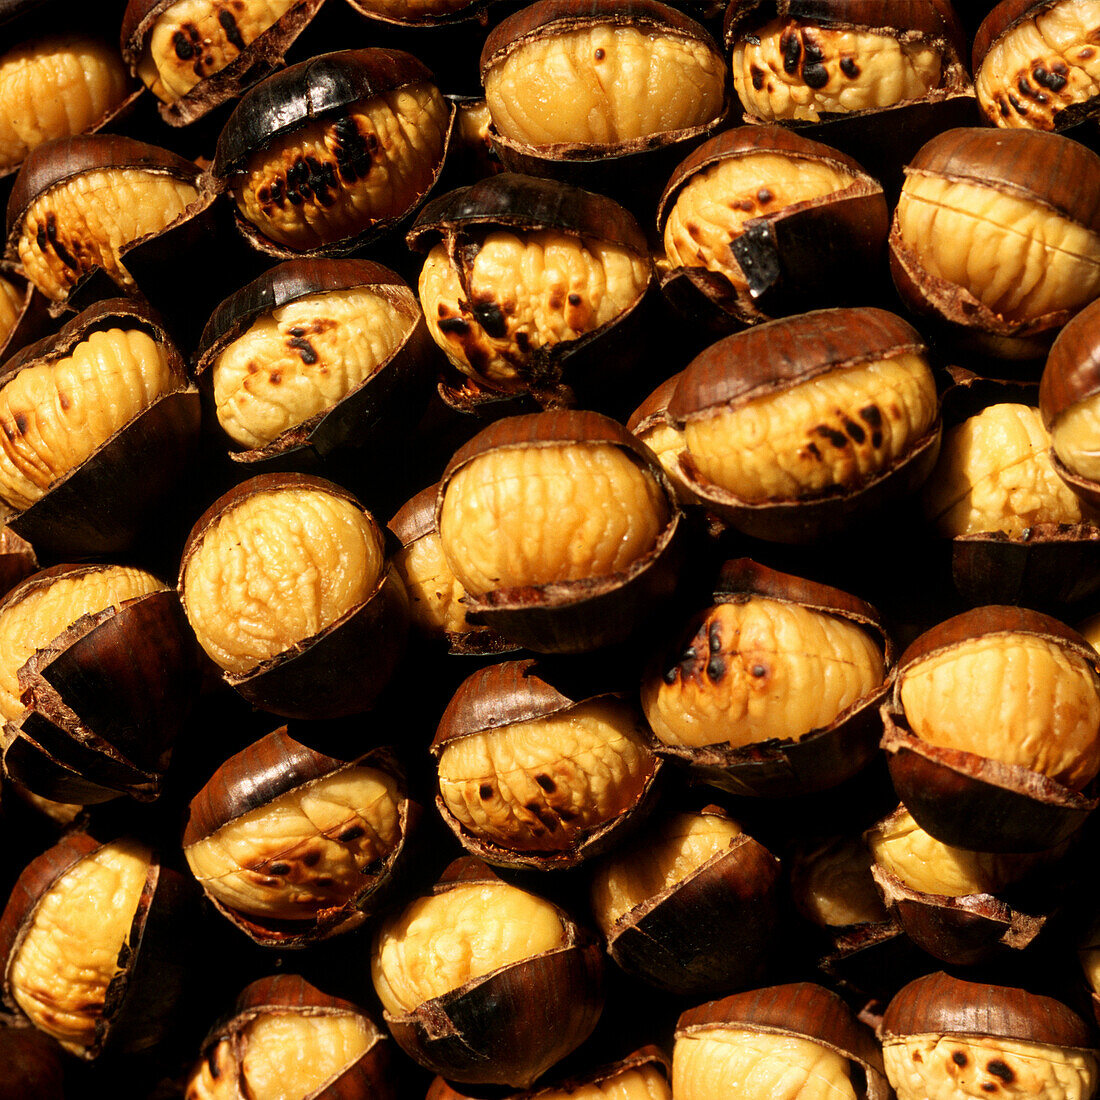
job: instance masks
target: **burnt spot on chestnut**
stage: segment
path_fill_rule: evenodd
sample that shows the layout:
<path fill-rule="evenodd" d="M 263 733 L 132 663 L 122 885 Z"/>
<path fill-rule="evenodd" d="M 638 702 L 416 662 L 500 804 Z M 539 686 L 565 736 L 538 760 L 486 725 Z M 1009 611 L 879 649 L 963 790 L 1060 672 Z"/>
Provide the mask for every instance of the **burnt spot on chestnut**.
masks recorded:
<path fill-rule="evenodd" d="M 957 1065 L 961 1067 L 966 1067 L 969 1063 L 967 1055 L 961 1051 L 955 1051 L 952 1055 L 952 1061 Z"/>

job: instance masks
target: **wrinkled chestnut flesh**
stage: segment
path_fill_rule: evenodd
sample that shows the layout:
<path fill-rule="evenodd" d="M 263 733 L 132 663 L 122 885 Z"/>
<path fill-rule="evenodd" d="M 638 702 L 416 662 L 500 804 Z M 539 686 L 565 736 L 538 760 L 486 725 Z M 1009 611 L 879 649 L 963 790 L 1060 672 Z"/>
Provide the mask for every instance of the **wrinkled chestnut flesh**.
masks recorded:
<path fill-rule="evenodd" d="M 668 502 L 657 479 L 627 452 L 612 444 L 565 443 L 519 448 L 500 448 L 480 455 L 458 469 L 447 486 L 438 526 L 444 551 L 458 581 L 475 596 L 500 588 L 523 587 L 621 574 L 655 546 L 670 517 Z"/>
<path fill-rule="evenodd" d="M 975 88 L 982 111 L 990 122 L 1001 127 L 1052 130 L 1060 127 L 1064 111 L 1100 97 L 1100 42 L 1096 34 L 1095 6 L 1088 0 L 1060 0 L 1054 4 L 1042 5 L 1032 17 L 1020 20 L 992 44 L 975 75 Z"/>
<path fill-rule="evenodd" d="M 994 1037 L 923 1034 L 897 1039 L 887 1038 L 882 1048 L 887 1074 L 899 1100 L 945 1100 L 958 1096 L 1056 1096 L 1068 1100 L 1089 1100 L 1099 1075 L 1095 1053 L 1022 1040 Z"/>
<path fill-rule="evenodd" d="M 37 585 L 33 579 L 21 589 L 14 591 L 0 610 L 0 717 L 9 722 L 17 722 L 23 712 L 17 675 L 20 667 L 39 649 L 44 647 L 81 617 L 166 588 L 165 584 L 151 574 L 135 568 L 118 566 L 85 567 L 71 576 L 61 576 L 45 586 Z"/>
<path fill-rule="evenodd" d="M 876 110 L 924 98 L 942 83 L 945 66 L 942 51 L 932 44 L 865 29 L 821 27 L 792 18 L 777 18 L 739 39 L 734 45 L 732 61 L 735 89 L 748 114 L 765 121 L 818 121 L 821 115 Z"/>
<path fill-rule="evenodd" d="M 233 441 L 247 448 L 262 448 L 283 433 L 333 405 L 377 371 L 397 349 L 412 329 L 414 316 L 401 312 L 385 297 L 363 287 L 302 297 L 258 319 L 219 354 L 213 366 L 214 399 L 219 423 Z"/>
<path fill-rule="evenodd" d="M 725 77 L 721 55 L 706 41 L 637 28 L 605 24 L 583 27 L 533 38 L 509 49 L 503 59 L 483 72 L 486 99 L 497 133 L 512 141 L 534 146 L 573 144 L 613 146 L 653 136 L 698 128 L 719 121 L 725 107 Z"/>
<path fill-rule="evenodd" d="M 252 42 L 272 26 L 301 0 L 180 0 L 164 10 L 151 25 L 136 74 L 160 101 L 172 103 L 186 95 L 200 83 L 226 67 Z"/>
<path fill-rule="evenodd" d="M 549 902 L 499 881 L 457 885 L 438 895 L 417 900 L 385 924 L 379 934 L 372 957 L 372 981 L 385 1010 L 393 1016 L 403 1016 L 425 1002 L 437 998 L 483 975 L 559 948 L 567 942 L 567 933 L 557 910 Z"/>
<path fill-rule="evenodd" d="M 52 485 L 91 456 L 102 444 L 159 398 L 179 388 L 180 380 L 172 371 L 165 347 L 142 330 L 116 328 L 94 331 L 64 359 L 31 364 L 16 373 L 0 390 L 0 498 L 14 509 L 25 510 L 47 493 Z"/>
<path fill-rule="evenodd" d="M 510 849 L 525 851 L 561 851 L 575 846 L 584 834 L 635 807 L 655 769 L 655 760 L 647 745 L 632 707 L 622 701 L 603 699 L 583 703 L 564 712 L 456 738 L 443 745 L 438 764 L 440 794 L 449 811 L 468 833 Z"/>
<path fill-rule="evenodd" d="M 98 266 L 123 287 L 133 290 L 135 283 L 120 258 L 121 247 L 138 238 L 157 233 L 183 214 L 186 207 L 200 197 L 193 183 L 162 173 L 133 168 L 91 170 L 60 182 L 35 199 L 24 214 L 18 234 L 17 252 L 29 279 L 49 298 L 62 301 L 77 281 Z"/>
<path fill-rule="evenodd" d="M 464 601 L 465 589 L 455 577 L 452 569 L 446 558 L 438 533 L 433 530 L 404 547 L 394 555 L 393 564 L 408 594 L 411 623 L 427 636 L 434 637 L 443 634 L 457 635 L 486 630 L 481 626 L 468 622 Z"/>
<path fill-rule="evenodd" d="M 977 181 L 943 176 L 924 170 L 908 170 L 896 213 L 895 233 L 903 248 L 910 250 L 921 267 L 932 276 L 960 288 L 1006 324 L 1025 324 L 1061 311 L 1078 309 L 1100 295 L 1100 234 L 1064 216 L 1042 201 Z"/>
<path fill-rule="evenodd" d="M 368 885 L 371 865 L 380 864 L 401 840 L 400 795 L 395 778 L 375 768 L 357 767 L 342 770 L 289 792 L 234 820 L 184 849 L 189 866 L 204 889 L 227 908 L 250 915 L 277 920 L 311 920 L 323 909 L 343 907 Z"/>
<path fill-rule="evenodd" d="M 901 670 L 898 693 L 910 730 L 925 742 L 940 747 L 959 750 L 1040 773 L 1073 790 L 1081 791 L 1100 770 L 1100 677 L 1081 654 L 1038 635 L 1003 631 L 979 635 L 916 660 Z"/>
<path fill-rule="evenodd" d="M 200 645 L 217 665 L 231 674 L 242 674 L 320 633 L 371 595 L 384 569 L 383 546 L 376 528 L 361 510 L 343 498 L 317 489 L 288 488 L 256 492 L 226 511 L 205 532 L 184 566 L 180 582 L 184 607 Z"/>
<path fill-rule="evenodd" d="M 30 927 L 8 963 L 7 979 L 14 999 L 35 1025 L 58 1040 L 66 1049 L 78 1054 L 95 1043 L 96 1024 L 103 1012 L 108 986 L 120 972 L 120 963 L 136 945 L 129 943 L 131 925 L 145 886 L 151 855 L 147 848 L 134 841 L 124 840 L 103 846 L 70 869 L 49 887 L 35 908 Z"/>
<path fill-rule="evenodd" d="M 910 352 L 889 358 L 837 369 L 779 391 L 727 406 L 719 406 L 687 419 L 684 430 L 687 449 L 702 479 L 752 503 L 811 498 L 837 489 L 856 490 L 904 459 L 934 426 L 939 409 L 934 378 L 924 358 Z"/>
<path fill-rule="evenodd" d="M 1055 472 L 1050 455 L 1051 442 L 1037 409 L 1022 405 L 1005 403 L 987 407 L 982 412 L 945 432 L 939 460 L 922 491 L 925 514 L 944 538 L 998 531 L 1013 537 L 1025 536 L 1029 529 L 1040 524 L 1080 524 L 1089 520 L 1091 513 Z"/>
<path fill-rule="evenodd" d="M 651 276 L 648 262 L 633 251 L 612 243 L 545 230 L 520 234 L 501 230 L 489 233 L 471 257 L 465 248 L 452 258 L 445 244 L 435 245 L 425 261 L 418 287 L 429 330 L 452 364 L 464 373 L 502 391 L 526 389 L 526 364 L 538 350 L 577 339 L 615 321 L 643 296 Z"/>
<path fill-rule="evenodd" d="M 64 35 L 24 43 L 0 56 L 0 175 L 18 166 L 32 149 L 45 142 L 79 134 L 94 126 L 122 104 L 129 90 L 125 68 L 117 51 L 102 41 L 84 36 Z"/>
<path fill-rule="evenodd" d="M 1 349 L 15 327 L 24 305 L 24 294 L 10 280 L 0 277 L 0 347 Z"/>
<path fill-rule="evenodd" d="M 881 687 L 885 673 L 884 652 L 869 634 L 854 623 L 793 604 L 754 596 L 744 602 L 718 604 L 705 615 L 676 663 L 643 681 L 642 706 L 655 735 L 663 744 L 695 747 L 718 744 L 740 747 L 774 739 L 797 740 L 832 723 L 844 710 Z"/>
<path fill-rule="evenodd" d="M 295 251 L 309 251 L 354 238 L 380 222 L 398 218 L 413 207 L 432 185 L 443 156 L 449 117 L 447 104 L 436 87 L 426 82 L 411 85 L 350 104 L 337 119 L 317 119 L 303 127 L 279 135 L 250 158 L 244 171 L 230 183 L 240 215 L 275 243 Z"/>
<path fill-rule="evenodd" d="M 797 1035 L 750 1030 L 731 1026 L 678 1035 L 673 1050 L 673 1095 L 679 1100 L 737 1100 L 788 1097 L 805 1100 L 858 1100 L 851 1078 L 851 1064 L 849 1059 L 821 1044 Z"/>
<path fill-rule="evenodd" d="M 663 241 L 666 258 L 673 267 L 704 267 L 725 277 L 740 294 L 749 294 L 749 283 L 732 248 L 733 242 L 742 236 L 751 220 L 776 214 L 792 206 L 840 192 L 851 186 L 857 178 L 837 164 L 768 152 L 762 152 L 727 158 L 694 175 L 680 192 L 666 222 Z"/>

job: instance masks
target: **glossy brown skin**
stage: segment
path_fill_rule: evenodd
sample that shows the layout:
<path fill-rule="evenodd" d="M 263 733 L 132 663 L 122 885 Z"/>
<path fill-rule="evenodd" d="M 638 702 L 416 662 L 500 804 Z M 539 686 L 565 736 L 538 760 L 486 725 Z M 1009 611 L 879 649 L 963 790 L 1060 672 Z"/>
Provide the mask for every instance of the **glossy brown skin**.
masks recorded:
<path fill-rule="evenodd" d="M 1057 419 L 1072 406 L 1096 394 L 1100 389 L 1100 300 L 1088 306 L 1065 325 L 1053 344 L 1041 377 L 1039 392 L 1039 405 L 1045 427 L 1050 431 Z"/>

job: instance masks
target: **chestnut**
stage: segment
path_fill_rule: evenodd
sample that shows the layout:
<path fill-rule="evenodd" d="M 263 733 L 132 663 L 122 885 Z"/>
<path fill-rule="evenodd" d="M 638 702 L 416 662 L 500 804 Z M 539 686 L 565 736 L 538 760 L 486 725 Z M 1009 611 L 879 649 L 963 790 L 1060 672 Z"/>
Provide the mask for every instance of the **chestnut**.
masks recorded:
<path fill-rule="evenodd" d="M 1066 137 L 1041 131 L 961 128 L 943 132 L 925 144 L 909 164 L 890 234 L 891 269 L 899 292 L 909 308 L 945 323 L 953 335 L 999 357 L 1024 358 L 1041 354 L 1061 326 L 1100 293 L 1100 156 Z"/>
<path fill-rule="evenodd" d="M 129 548 L 148 527 L 168 492 L 178 485 L 198 440 L 199 396 L 188 381 L 182 357 L 167 336 L 157 314 L 141 303 L 113 298 L 94 305 L 66 324 L 59 332 L 23 349 L 7 361 L 0 383 L 0 424 L 4 430 L 0 459 L 0 507 L 12 529 L 32 543 L 42 558 L 116 553 Z"/>
<path fill-rule="evenodd" d="M 681 514 L 669 483 L 652 454 L 617 422 L 590 411 L 555 410 L 500 420 L 481 431 L 455 453 L 443 473 L 437 507 L 437 523 L 443 550 L 457 579 L 466 589 L 467 610 L 501 635 L 538 652 L 582 652 L 625 641 L 675 592 Z"/>
<path fill-rule="evenodd" d="M 54 327 L 50 322 L 48 310 L 48 301 L 34 285 L 27 280 L 17 265 L 0 259 L 0 364 L 27 344 L 39 338 Z"/>
<path fill-rule="evenodd" d="M 353 9 L 365 17 L 380 23 L 403 27 L 432 27 L 443 26 L 460 21 L 484 18 L 484 10 L 496 0 L 348 0 Z"/>
<path fill-rule="evenodd" d="M 886 201 L 881 187 L 850 157 L 780 126 L 756 125 L 725 131 L 696 148 L 674 171 L 658 206 L 658 230 L 662 233 L 665 259 L 660 265 L 662 290 L 688 316 L 699 315 L 723 331 L 812 307 L 854 304 L 865 300 L 879 277 L 888 229 Z"/>
<path fill-rule="evenodd" d="M 588 1037 L 597 1022 L 603 1003 L 601 951 L 596 939 L 550 902 L 500 880 L 484 865 L 468 858 L 452 863 L 430 896 L 416 899 L 386 921 L 375 938 L 371 966 L 373 984 L 384 1007 L 384 1017 L 394 1039 L 411 1058 L 450 1081 L 527 1087 Z"/>
<path fill-rule="evenodd" d="M 887 1100 L 890 1094 L 883 1071 L 881 1054 L 870 1030 L 858 1022 L 838 995 L 813 983 L 799 982 L 740 993 L 687 1010 L 677 1022 L 673 1061 L 673 1090 L 676 1100 L 746 1100 L 813 1091 L 864 1100 Z"/>
<path fill-rule="evenodd" d="M 338 747 L 326 752 L 299 739 L 313 740 L 306 732 L 294 737 L 285 725 L 226 760 L 192 800 L 182 845 L 189 867 L 215 908 L 260 945 L 284 948 L 299 947 L 360 926 L 393 876 L 419 811 L 406 795 L 403 774 L 387 749 L 349 752 Z"/>
<path fill-rule="evenodd" d="M 890 775 L 899 797 L 921 827 L 944 844 L 973 851 L 1026 852 L 1052 848 L 1074 832 L 1097 803 L 1083 793 L 1100 769 L 1100 678 L 1097 653 L 1080 635 L 1055 619 L 1027 609 L 994 605 L 977 608 L 942 622 L 916 639 L 898 660 L 892 697 L 881 709 L 886 726 L 883 745 L 889 755 Z"/>
<path fill-rule="evenodd" d="M 721 340 L 699 354 L 684 371 L 668 404 L 670 417 L 683 429 L 686 449 L 679 459 L 683 477 L 700 503 L 739 530 L 754 537 L 780 542 L 806 542 L 841 529 L 855 518 L 916 489 L 930 473 L 939 449 L 940 427 L 936 387 L 921 336 L 902 319 L 884 310 L 866 308 L 819 310 L 759 325 Z"/>
<path fill-rule="evenodd" d="M 400 581 L 386 560 L 383 536 L 375 518 L 348 491 L 320 478 L 290 473 L 261 475 L 236 486 L 213 503 L 194 525 L 184 548 L 179 575 L 180 600 L 201 646 L 222 671 L 225 681 L 255 705 L 285 717 L 311 719 L 339 717 L 368 709 L 377 699 L 401 657 L 407 631 L 407 600 Z"/>
<path fill-rule="evenodd" d="M 278 1097 L 288 1100 L 397 1100 L 398 1094 L 389 1039 L 367 1012 L 350 1002 L 321 991 L 297 974 L 281 974 L 252 982 L 239 994 L 232 1015 L 213 1029 L 204 1041 L 202 1058 L 187 1080 L 186 1100 L 220 1100 L 226 1096 Z"/>
<path fill-rule="evenodd" d="M 280 66 L 287 51 L 321 8 L 324 0 L 244 0 L 228 7 L 213 0 L 191 0 L 190 4 L 172 0 L 129 0 L 121 24 L 121 51 L 132 73 L 157 98 L 159 115 L 167 124 L 178 127 L 190 124 L 241 93 Z"/>
<path fill-rule="evenodd" d="M 542 407 L 576 403 L 575 386 L 588 393 L 606 389 L 612 373 L 620 376 L 630 368 L 631 331 L 637 329 L 643 300 L 654 278 L 647 241 L 635 218 L 610 198 L 558 182 L 503 172 L 435 199 L 422 209 L 407 237 L 410 247 L 427 254 L 417 287 L 429 329 L 453 367 L 490 394 L 530 394 Z M 477 396 L 446 385 L 440 392 L 459 409 L 476 402 Z"/>
<path fill-rule="evenodd" d="M 3 1000 L 79 1058 L 90 1060 L 105 1052 L 128 1053 L 147 1049 L 162 1039 L 171 1023 L 182 993 L 188 958 L 189 928 L 195 916 L 192 894 L 182 876 L 163 866 L 146 845 L 129 836 L 103 843 L 84 833 L 72 833 L 30 863 L 17 882 L 0 920 L 0 958 L 3 968 Z"/>
<path fill-rule="evenodd" d="M 830 836 L 799 838 L 790 861 L 790 884 L 793 901 L 800 915 L 821 928 L 841 930 L 882 922 L 888 917 L 876 889 L 872 873 L 873 857 L 860 834 L 839 834 Z"/>
<path fill-rule="evenodd" d="M 272 256 L 291 258 L 301 254 L 346 254 L 376 239 L 419 205 L 435 183 L 443 163 L 453 113 L 435 85 L 430 71 L 412 55 L 396 50 L 370 48 L 319 55 L 275 73 L 244 94 L 220 133 L 212 171 L 236 204 L 238 229 L 254 247 Z"/>
<path fill-rule="evenodd" d="M 725 564 L 710 607 L 694 615 L 672 644 L 654 655 L 642 679 L 641 702 L 661 755 L 682 761 L 703 781 L 745 796 L 781 797 L 826 789 L 856 774 L 875 754 L 882 729 L 876 708 L 888 691 L 887 673 L 892 660 L 892 646 L 875 609 L 845 592 L 763 567 L 747 558 Z"/>
<path fill-rule="evenodd" d="M 655 799 L 660 763 L 649 748 L 644 722 L 636 705 L 586 676 L 546 661 L 524 660 L 492 665 L 465 679 L 445 709 L 430 750 L 437 761 L 438 787 L 437 808 L 466 850 L 494 865 L 549 869 L 568 868 L 607 849 L 643 816 Z"/>
<path fill-rule="evenodd" d="M 1100 69 L 1094 33 L 1095 15 L 1087 0 L 1002 0 L 986 15 L 974 38 L 973 63 L 975 89 L 985 120 L 998 127 L 1060 130 L 1075 125 L 1100 111 L 1096 82 Z"/>
<path fill-rule="evenodd" d="M 649 448 L 657 458 L 673 486 L 678 501 L 685 506 L 693 502 L 694 496 L 681 474 L 680 459 L 686 448 L 683 432 L 671 417 L 668 408 L 681 374 L 675 374 L 660 384 L 630 416 L 626 423 L 627 429 Z"/>
<path fill-rule="evenodd" d="M 888 1004 L 880 1027 L 886 1073 L 900 1100 L 924 1100 L 928 1097 L 1023 1093 L 1063 1096 L 1068 1100 L 1085 1100 L 1093 1094 L 1098 1078 L 1097 1052 L 1087 1023 L 1060 1001 L 1019 987 L 960 979 L 941 972 L 924 976 L 904 986 Z"/>

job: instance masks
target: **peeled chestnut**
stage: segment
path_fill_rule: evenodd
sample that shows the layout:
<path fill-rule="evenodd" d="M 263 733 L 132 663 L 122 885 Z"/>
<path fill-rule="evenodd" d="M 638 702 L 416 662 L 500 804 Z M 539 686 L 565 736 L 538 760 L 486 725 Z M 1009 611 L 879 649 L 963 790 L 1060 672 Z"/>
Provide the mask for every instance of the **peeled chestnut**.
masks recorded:
<path fill-rule="evenodd" d="M 223 671 L 225 680 L 253 704 L 286 717 L 312 719 L 337 717 L 368 709 L 378 697 L 400 659 L 407 630 L 407 602 L 402 585 L 386 559 L 382 532 L 373 516 L 347 491 L 323 479 L 297 474 L 269 474 L 250 479 L 220 497 L 195 524 L 184 548 L 178 586 L 184 609 L 201 646 Z"/>
<path fill-rule="evenodd" d="M 895 789 L 919 825 L 943 844 L 975 851 L 1028 852 L 1054 847 L 1078 828 L 1096 803 L 1083 793 L 1100 769 L 1100 678 L 1096 651 L 1077 633 L 1053 618 L 1028 610 L 996 605 L 964 612 L 924 633 L 909 646 L 898 662 L 892 698 L 882 709 L 887 731 L 883 740 Z"/>
<path fill-rule="evenodd" d="M 552 903 L 499 880 L 487 867 L 470 858 L 453 863 L 430 896 L 419 898 L 388 919 L 377 934 L 372 955 L 372 981 L 385 1009 L 384 1017 L 395 1040 L 413 1060 L 452 1081 L 527 1087 L 589 1036 L 603 1008 L 601 950 L 595 939 Z"/>
<path fill-rule="evenodd" d="M 282 974 L 252 982 L 238 996 L 232 1017 L 216 1025 L 204 1042 L 202 1059 L 190 1076 L 185 1095 L 187 1100 L 221 1100 L 230 1096 L 247 1096 L 255 1100 L 395 1100 L 399 1095 L 387 1036 L 363 1009 L 345 1000 L 324 993 L 297 974 Z"/>
<path fill-rule="evenodd" d="M 375 897 L 390 882 L 418 810 L 407 798 L 402 773 L 386 749 L 360 752 L 336 748 L 327 753 L 293 737 L 285 725 L 226 761 L 192 800 L 182 844 L 188 864 L 214 907 L 259 944 L 283 948 L 301 946 L 362 925 Z"/>

